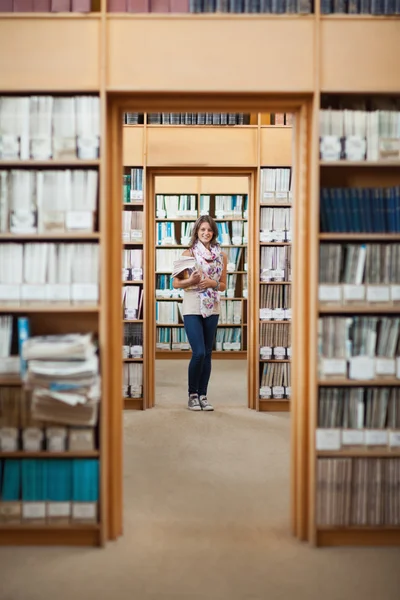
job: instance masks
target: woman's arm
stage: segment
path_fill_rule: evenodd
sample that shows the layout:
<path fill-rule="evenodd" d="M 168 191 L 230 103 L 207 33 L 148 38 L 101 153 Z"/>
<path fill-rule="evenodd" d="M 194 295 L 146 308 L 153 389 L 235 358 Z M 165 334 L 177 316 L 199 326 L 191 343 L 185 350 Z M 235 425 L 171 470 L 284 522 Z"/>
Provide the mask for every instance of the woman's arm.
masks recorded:
<path fill-rule="evenodd" d="M 185 289 L 192 286 L 196 285 L 200 282 L 201 276 L 196 270 L 188 279 L 181 279 L 178 277 L 173 277 L 173 289 Z M 186 250 L 183 252 L 183 256 L 191 256 L 190 250 Z"/>

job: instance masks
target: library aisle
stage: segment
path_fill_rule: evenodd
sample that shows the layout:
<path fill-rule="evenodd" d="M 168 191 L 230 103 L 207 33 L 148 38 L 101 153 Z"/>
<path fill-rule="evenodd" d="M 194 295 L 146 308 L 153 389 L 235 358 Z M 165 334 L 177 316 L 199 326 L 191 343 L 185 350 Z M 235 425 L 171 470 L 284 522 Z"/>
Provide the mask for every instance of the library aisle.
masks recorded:
<path fill-rule="evenodd" d="M 125 412 L 124 456 L 125 531 L 123 537 L 101 550 L 69 548 L 0 548 L 1 600 L 45 600 L 49 598 L 85 600 L 228 600 L 318 600 L 349 600 L 354 598 L 392 600 L 398 599 L 400 550 L 396 548 L 342 548 L 318 550 L 299 542 L 291 536 L 289 526 L 289 414 L 257 413 L 246 408 L 246 365 L 244 361 L 214 361 L 210 397 L 216 408 L 214 413 L 191 413 L 185 409 L 185 381 L 186 361 L 156 361 L 157 405 L 152 411 Z"/>

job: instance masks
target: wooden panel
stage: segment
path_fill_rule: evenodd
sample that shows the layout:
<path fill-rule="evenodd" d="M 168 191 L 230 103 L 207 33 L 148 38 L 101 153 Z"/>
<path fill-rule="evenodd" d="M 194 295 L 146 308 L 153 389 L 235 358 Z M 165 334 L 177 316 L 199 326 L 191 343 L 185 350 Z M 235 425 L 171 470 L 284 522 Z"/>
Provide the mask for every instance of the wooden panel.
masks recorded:
<path fill-rule="evenodd" d="M 396 546 L 400 545 L 400 528 L 375 528 L 365 527 L 363 528 L 335 529 L 326 530 L 320 529 L 317 532 L 317 546 Z"/>
<path fill-rule="evenodd" d="M 100 536 L 99 525 L 68 525 L 64 526 L 48 525 L 14 525 L 9 525 L 3 524 L 0 528 L 0 545 L 43 546 L 96 546 L 100 545 Z"/>
<path fill-rule="evenodd" d="M 322 18 L 321 23 L 321 60 L 320 67 L 321 87 L 322 91 L 337 92 L 398 92 L 400 88 L 400 55 L 399 51 L 400 29 L 400 19 L 389 20 L 357 18 L 349 18 Z"/>
<path fill-rule="evenodd" d="M 162 194 L 186 194 L 190 193 L 195 194 L 199 193 L 199 178 L 194 176 L 159 176 L 155 175 L 155 192 Z"/>
<path fill-rule="evenodd" d="M 208 167 L 216 166 L 220 167 L 231 166 L 256 166 L 257 155 L 256 150 L 257 128 L 223 129 L 219 128 L 217 132 L 213 127 L 185 128 L 185 127 L 171 129 L 165 126 L 159 127 L 149 127 L 147 131 L 147 166 L 170 166 L 183 167 L 187 166 Z"/>
<path fill-rule="evenodd" d="M 100 86 L 100 69 L 99 65 L 100 53 L 100 19 L 93 17 L 71 18 L 19 18 L 9 18 L 1 22 L 0 41 L 0 90 L 27 91 L 98 91 Z"/>
<path fill-rule="evenodd" d="M 293 161 L 292 156 L 292 141 L 293 129 L 288 127 L 271 126 L 266 128 L 264 127 L 261 128 L 261 166 L 274 166 L 278 167 L 283 166 L 291 166 Z"/>
<path fill-rule="evenodd" d="M 313 16 L 271 16 L 257 15 L 257 19 L 235 16 L 207 15 L 185 16 L 167 16 L 152 15 L 125 17 L 109 15 L 107 20 L 109 45 L 109 60 L 107 78 L 108 88 L 113 90 L 152 91 L 190 91 L 290 92 L 304 92 L 313 90 L 313 56 L 315 20 Z M 137 61 L 131 57 L 141 57 Z"/>
<path fill-rule="evenodd" d="M 144 154 L 143 140 L 144 140 L 144 126 L 123 126 L 123 165 L 131 167 L 139 166 L 143 166 Z"/>
<path fill-rule="evenodd" d="M 249 177 L 231 176 L 218 176 L 216 177 L 200 177 L 200 192 L 206 194 L 249 194 Z"/>

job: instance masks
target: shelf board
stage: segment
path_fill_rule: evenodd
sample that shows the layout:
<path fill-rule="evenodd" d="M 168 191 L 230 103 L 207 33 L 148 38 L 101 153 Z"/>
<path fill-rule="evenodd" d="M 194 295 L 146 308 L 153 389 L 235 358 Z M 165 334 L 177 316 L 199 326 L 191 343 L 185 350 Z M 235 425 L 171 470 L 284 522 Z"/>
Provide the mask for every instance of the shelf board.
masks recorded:
<path fill-rule="evenodd" d="M 142 280 L 137 280 L 133 281 L 122 281 L 122 284 L 123 286 L 128 285 L 143 285 L 144 281 Z"/>
<path fill-rule="evenodd" d="M 259 359 L 259 362 L 262 363 L 291 363 L 291 359 Z"/>
<path fill-rule="evenodd" d="M 122 203 L 123 207 L 142 207 L 144 206 L 144 202 L 142 201 L 140 202 L 124 202 Z"/>
<path fill-rule="evenodd" d="M 292 244 L 292 242 L 260 242 L 259 246 L 291 246 Z"/>
<path fill-rule="evenodd" d="M 123 322 L 126 323 L 143 323 L 143 319 L 132 320 L 124 319 Z"/>
<path fill-rule="evenodd" d="M 375 161 L 350 161 L 344 160 L 332 161 L 320 160 L 320 167 L 342 167 L 346 168 L 359 167 L 371 168 L 394 167 L 400 167 L 400 160 L 388 160 L 383 159 Z"/>
<path fill-rule="evenodd" d="M 158 323 L 157 321 L 156 326 L 159 327 L 184 327 L 184 324 L 168 323 Z M 236 327 L 238 328 L 242 326 L 242 324 L 226 324 L 218 323 L 217 327 L 228 327 L 233 328 L 231 327 Z"/>
<path fill-rule="evenodd" d="M 100 164 L 100 159 L 90 160 L 70 159 L 72 160 L 55 160 L 51 159 L 47 160 L 33 160 L 35 159 L 23 160 L 13 159 L 11 160 L 0 160 L 0 169 L 5 169 L 9 167 L 16 168 L 34 168 L 53 167 L 57 168 L 98 167 Z M 3 14 L 1 14 L 1 19 L 3 18 Z"/>
<path fill-rule="evenodd" d="M 124 410 L 143 410 L 143 398 L 132 398 L 125 397 L 123 400 L 124 406 Z"/>
<path fill-rule="evenodd" d="M 156 217 L 155 222 L 196 222 L 198 218 L 199 217 L 194 218 L 192 217 L 188 218 L 184 217 L 174 218 L 169 218 L 167 217 L 163 219 L 157 218 Z"/>
<path fill-rule="evenodd" d="M 291 324 L 291 319 L 287 320 L 264 320 L 260 319 L 260 324 Z"/>
<path fill-rule="evenodd" d="M 352 380 L 345 378 L 335 378 L 330 379 L 318 379 L 318 386 L 323 387 L 396 387 L 400 386 L 400 379 L 392 378 L 385 378 L 370 380 Z"/>
<path fill-rule="evenodd" d="M 286 281 L 270 281 L 264 282 L 266 281 L 259 281 L 260 285 L 292 285 L 292 282 Z"/>
<path fill-rule="evenodd" d="M 290 399 L 285 399 L 280 400 L 278 399 L 265 399 L 259 398 L 259 412 L 290 412 Z"/>
<path fill-rule="evenodd" d="M 191 354 L 191 350 L 156 350 L 156 360 L 181 359 L 188 359 Z M 247 360 L 247 350 L 241 350 L 239 351 L 213 351 L 212 357 L 216 359 L 227 360 Z"/>
<path fill-rule="evenodd" d="M 12 12 L 6 13 L 1 13 L 1 19 L 41 19 L 62 20 L 66 19 L 83 20 L 90 18 L 91 19 L 101 19 L 101 13 L 99 12 L 79 13 L 75 12 L 64 12 L 60 13 L 44 12 L 22 12 L 18 13 Z"/>
<path fill-rule="evenodd" d="M 122 242 L 122 246 L 124 247 L 133 246 L 143 246 L 144 244 L 144 242 L 142 241 L 131 241 L 129 242 Z"/>
<path fill-rule="evenodd" d="M 0 524 L 0 545 L 43 546 L 99 546 L 101 543 L 101 528 L 99 523 L 87 524 L 74 523 L 66 524 L 49 523 L 45 524 L 34 523 L 30 524 L 25 522 L 18 524 L 9 524 L 4 522 Z"/>
<path fill-rule="evenodd" d="M 364 314 L 395 314 L 400 313 L 400 304 L 382 303 L 360 304 L 350 303 L 345 305 L 338 305 L 330 304 L 328 305 L 320 304 L 318 310 L 320 314 L 351 314 L 355 313 Z"/>
<path fill-rule="evenodd" d="M 381 241 L 385 242 L 396 241 L 400 241 L 400 233 L 320 233 L 319 236 L 320 241 L 359 241 L 367 243 L 370 241 Z"/>
<path fill-rule="evenodd" d="M 100 239 L 100 233 L 96 232 L 89 232 L 85 233 L 81 232 L 77 233 L 67 232 L 65 233 L 59 233 L 55 234 L 50 233 L 26 234 L 12 234 L 8 233 L 4 234 L 0 234 L 0 241 L 15 241 L 15 242 L 27 240 L 38 241 L 48 241 L 46 240 L 56 241 L 83 240 L 87 240 L 91 241 Z"/>
<path fill-rule="evenodd" d="M 23 382 L 19 376 L 4 376 L 0 375 L 0 387 L 13 386 L 21 386 Z"/>
<path fill-rule="evenodd" d="M 158 249 L 181 249 L 179 248 L 186 249 L 190 247 L 187 245 L 170 244 L 166 245 L 156 245 L 155 248 Z M 228 248 L 247 248 L 247 244 L 238 244 L 234 245 L 230 244 L 221 244 L 221 249 Z"/>
<path fill-rule="evenodd" d="M 88 451 L 74 451 L 54 452 L 44 451 L 32 452 L 28 452 L 20 450 L 15 452 L 0 452 L 0 459 L 11 458 L 48 458 L 52 459 L 69 458 L 97 458 L 100 456 L 100 452 L 98 450 Z"/>
<path fill-rule="evenodd" d="M 143 363 L 143 358 L 124 358 L 122 359 L 124 363 Z"/>
<path fill-rule="evenodd" d="M 40 304 L 30 303 L 32 304 L 27 304 L 16 306 L 12 304 L 6 305 L 2 305 L 0 308 L 0 314 L 25 313 L 97 313 L 101 310 L 99 305 L 86 304 L 59 304 L 55 303 L 51 304 L 48 303 L 44 304 Z"/>
<path fill-rule="evenodd" d="M 267 202 L 269 203 L 260 202 L 260 208 L 267 207 L 273 207 L 271 208 L 280 207 L 292 207 L 294 203 L 290 202 Z"/>
<path fill-rule="evenodd" d="M 321 547 L 345 546 L 400 546 L 400 528 L 383 526 L 369 527 L 371 526 L 359 527 L 354 526 L 349 528 L 337 527 L 317 527 L 316 536 L 316 545 Z"/>
<path fill-rule="evenodd" d="M 316 457 L 323 457 L 332 458 L 336 457 L 341 458 L 349 457 L 372 458 L 376 458 L 380 457 L 385 458 L 396 457 L 400 457 L 400 448 L 398 448 L 391 450 L 386 447 L 376 447 L 376 448 L 360 446 L 347 449 L 343 449 L 332 451 L 326 451 L 316 450 Z"/>

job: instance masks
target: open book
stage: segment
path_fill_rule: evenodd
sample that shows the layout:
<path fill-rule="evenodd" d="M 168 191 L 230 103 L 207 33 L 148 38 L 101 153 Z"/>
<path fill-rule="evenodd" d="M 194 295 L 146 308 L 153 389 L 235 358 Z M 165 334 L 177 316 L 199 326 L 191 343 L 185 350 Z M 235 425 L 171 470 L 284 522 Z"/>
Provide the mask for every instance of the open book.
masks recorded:
<path fill-rule="evenodd" d="M 195 258 L 188 256 L 183 256 L 173 262 L 173 268 L 172 277 L 180 276 L 181 279 L 187 279 L 195 267 Z"/>

